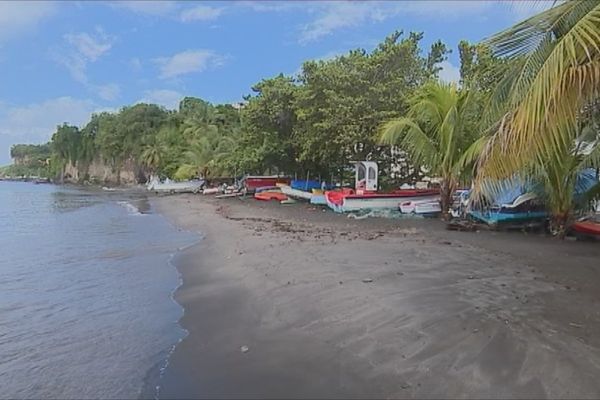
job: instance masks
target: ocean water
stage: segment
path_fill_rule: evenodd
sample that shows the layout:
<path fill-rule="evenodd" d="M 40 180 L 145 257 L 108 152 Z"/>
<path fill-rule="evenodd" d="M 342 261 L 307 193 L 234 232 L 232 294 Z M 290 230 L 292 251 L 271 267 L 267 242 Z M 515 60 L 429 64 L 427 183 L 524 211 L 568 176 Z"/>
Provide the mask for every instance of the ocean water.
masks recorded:
<path fill-rule="evenodd" d="M 195 243 L 199 239 L 190 233 L 179 231 L 161 216 L 153 213 L 143 193 L 134 194 L 118 191 L 111 192 L 26 183 L 0 182 L 0 398 L 138 398 L 150 371 L 158 371 L 165 365 L 173 348 L 187 333 L 176 323 L 184 312 L 171 296 L 180 283 L 180 276 L 169 260 L 177 250 Z"/>

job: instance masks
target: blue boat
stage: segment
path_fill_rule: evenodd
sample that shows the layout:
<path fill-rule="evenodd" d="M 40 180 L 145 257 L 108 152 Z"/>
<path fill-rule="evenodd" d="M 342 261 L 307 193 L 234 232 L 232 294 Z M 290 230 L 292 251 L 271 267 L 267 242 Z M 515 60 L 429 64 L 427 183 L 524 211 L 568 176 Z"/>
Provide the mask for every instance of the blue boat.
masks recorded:
<path fill-rule="evenodd" d="M 533 184 L 516 178 L 504 181 L 494 190 L 487 190 L 487 193 L 494 193 L 493 197 L 488 200 L 488 206 L 480 209 L 472 209 L 468 211 L 468 216 L 474 219 L 485 223 L 492 226 L 530 223 L 535 222 L 543 222 L 548 216 L 548 212 L 544 209 L 543 204 L 533 190 Z"/>
<path fill-rule="evenodd" d="M 331 185 L 325 184 L 322 182 L 315 180 L 292 180 L 290 186 L 293 189 L 305 191 L 310 192 L 314 189 L 322 189 L 327 190 L 331 189 Z"/>

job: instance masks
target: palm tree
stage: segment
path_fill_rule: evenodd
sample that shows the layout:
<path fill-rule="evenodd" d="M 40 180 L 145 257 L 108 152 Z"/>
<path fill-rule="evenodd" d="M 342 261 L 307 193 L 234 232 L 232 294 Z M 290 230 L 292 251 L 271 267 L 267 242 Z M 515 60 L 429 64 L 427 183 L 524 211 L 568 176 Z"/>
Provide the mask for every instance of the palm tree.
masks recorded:
<path fill-rule="evenodd" d="M 159 143 L 155 142 L 144 147 L 141 156 L 141 161 L 143 165 L 147 167 L 152 175 L 156 173 L 161 163 L 163 157 L 164 149 Z"/>
<path fill-rule="evenodd" d="M 447 220 L 453 193 L 467 172 L 467 166 L 475 159 L 484 145 L 487 138 L 477 138 L 469 116 L 470 98 L 468 92 L 461 91 L 456 85 L 439 82 L 428 82 L 420 89 L 410 101 L 410 106 L 407 116 L 387 122 L 382 128 L 380 142 L 384 144 L 397 145 L 404 150 L 415 163 L 429 168 L 430 173 L 441 178 L 441 204 L 443 216 Z"/>
<path fill-rule="evenodd" d="M 600 0 L 570 0 L 561 3 L 494 36 L 487 41 L 494 54 L 510 61 L 511 69 L 497 87 L 491 99 L 486 118 L 492 135 L 478 164 L 478 188 L 483 179 L 501 179 L 511 176 L 534 162 L 543 163 L 568 162 L 562 159 L 573 144 L 573 131 L 581 117 L 581 111 L 597 97 L 600 83 Z"/>

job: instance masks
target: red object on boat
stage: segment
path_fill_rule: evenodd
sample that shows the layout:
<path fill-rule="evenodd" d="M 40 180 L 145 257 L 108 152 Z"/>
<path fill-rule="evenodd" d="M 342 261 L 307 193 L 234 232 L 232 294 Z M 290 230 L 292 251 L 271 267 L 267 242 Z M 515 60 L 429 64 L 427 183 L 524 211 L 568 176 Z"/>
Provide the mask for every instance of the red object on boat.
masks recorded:
<path fill-rule="evenodd" d="M 574 231 L 581 234 L 592 235 L 600 235 L 600 221 L 588 220 L 578 222 L 574 223 L 572 227 Z"/>
<path fill-rule="evenodd" d="M 288 199 L 288 197 L 283 193 L 279 191 L 265 191 L 257 193 L 254 194 L 254 198 L 258 200 L 268 201 L 272 200 L 283 201 Z"/>
<path fill-rule="evenodd" d="M 244 178 L 244 186 L 248 192 L 253 193 L 257 188 L 264 187 L 276 186 L 277 183 L 286 184 L 290 184 L 290 179 L 286 177 L 274 176 L 248 176 Z"/>

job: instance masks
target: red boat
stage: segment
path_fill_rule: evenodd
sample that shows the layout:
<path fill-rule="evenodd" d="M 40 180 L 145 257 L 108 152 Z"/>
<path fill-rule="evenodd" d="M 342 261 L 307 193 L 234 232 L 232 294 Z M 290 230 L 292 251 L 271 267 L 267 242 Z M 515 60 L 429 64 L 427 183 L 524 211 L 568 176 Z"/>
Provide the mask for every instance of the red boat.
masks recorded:
<path fill-rule="evenodd" d="M 288 197 L 283 193 L 279 190 L 266 190 L 254 194 L 254 198 L 258 200 L 268 201 L 275 200 L 279 201 L 280 202 L 288 199 Z"/>
<path fill-rule="evenodd" d="M 572 228 L 577 236 L 585 236 L 600 237 L 600 216 L 596 216 L 588 219 L 582 220 L 577 222 L 573 224 Z"/>
<path fill-rule="evenodd" d="M 242 182 L 243 186 L 248 193 L 254 193 L 257 188 L 266 187 L 272 187 L 277 185 L 278 183 L 283 184 L 290 184 L 290 179 L 286 177 L 276 176 L 246 176 Z"/>

